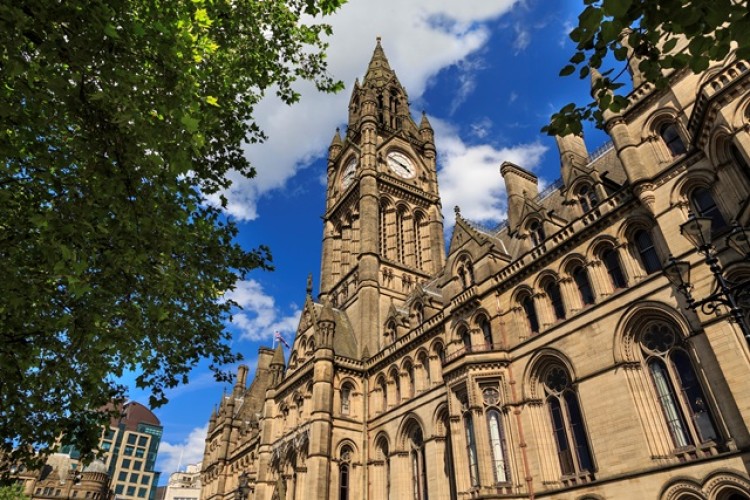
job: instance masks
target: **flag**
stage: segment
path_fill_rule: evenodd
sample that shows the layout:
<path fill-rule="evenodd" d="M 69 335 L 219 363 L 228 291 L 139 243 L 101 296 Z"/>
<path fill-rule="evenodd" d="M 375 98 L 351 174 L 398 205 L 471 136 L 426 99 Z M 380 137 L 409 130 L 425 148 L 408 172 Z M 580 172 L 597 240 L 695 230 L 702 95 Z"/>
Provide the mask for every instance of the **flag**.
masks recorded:
<path fill-rule="evenodd" d="M 275 331 L 274 335 L 274 339 L 277 341 L 281 342 L 282 344 L 288 348 L 290 348 L 290 346 L 284 339 L 279 331 Z"/>

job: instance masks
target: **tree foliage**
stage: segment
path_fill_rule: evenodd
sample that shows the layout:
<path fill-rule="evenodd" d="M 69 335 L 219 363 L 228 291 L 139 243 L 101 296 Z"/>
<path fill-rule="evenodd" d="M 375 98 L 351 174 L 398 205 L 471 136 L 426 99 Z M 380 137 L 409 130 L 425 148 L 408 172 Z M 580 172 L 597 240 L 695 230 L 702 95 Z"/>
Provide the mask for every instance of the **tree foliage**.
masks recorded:
<path fill-rule="evenodd" d="M 237 228 L 218 208 L 205 204 L 205 195 L 219 192 L 230 184 L 226 174 L 233 169 L 251 177 L 255 171 L 242 154 L 243 143 L 263 141 L 264 135 L 253 121 L 253 108 L 267 91 L 274 91 L 288 104 L 300 98 L 292 86 L 297 79 L 313 80 L 321 91 L 336 91 L 342 86 L 326 73 L 324 37 L 331 29 L 314 18 L 334 11 L 344 0 L 29 0 L 0 2 L 0 370 L 0 453 L 14 450 L 14 458 L 30 458 L 35 450 L 48 451 L 60 434 L 83 450 L 94 450 L 106 415 L 98 410 L 112 398 L 122 397 L 125 389 L 113 382 L 127 370 L 137 371 L 136 386 L 152 390 L 151 406 L 166 402 L 164 390 L 186 382 L 188 372 L 200 359 L 208 358 L 218 378 L 225 376 L 218 367 L 239 359 L 228 347 L 229 334 L 222 328 L 235 305 L 222 296 L 252 269 L 270 267 L 270 254 L 264 245 L 248 252 L 236 243 Z"/>
<path fill-rule="evenodd" d="M 659 88 L 666 86 L 669 73 L 686 68 L 697 73 L 706 70 L 712 62 L 723 60 L 735 47 L 737 59 L 750 59 L 750 13 L 747 0 L 584 0 L 585 8 L 578 18 L 578 26 L 571 31 L 570 37 L 576 44 L 576 52 L 560 73 L 561 77 L 576 74 L 583 79 L 589 77 L 592 68 L 599 69 L 610 55 L 618 61 L 627 61 L 636 67 L 643 79 Z M 596 102 L 581 106 L 571 103 L 552 116 L 551 123 L 542 129 L 551 135 L 580 134 L 583 120 L 593 120 L 601 127 L 605 109 L 616 113 L 628 104 L 627 98 L 614 92 L 625 84 L 620 81 L 624 71 L 615 74 L 612 68 L 601 72 L 602 77 L 595 80 L 591 90 Z"/>
<path fill-rule="evenodd" d="M 23 492 L 23 487 L 19 484 L 12 484 L 14 485 L 0 486 L 0 500 L 28 500 L 28 498 Z"/>

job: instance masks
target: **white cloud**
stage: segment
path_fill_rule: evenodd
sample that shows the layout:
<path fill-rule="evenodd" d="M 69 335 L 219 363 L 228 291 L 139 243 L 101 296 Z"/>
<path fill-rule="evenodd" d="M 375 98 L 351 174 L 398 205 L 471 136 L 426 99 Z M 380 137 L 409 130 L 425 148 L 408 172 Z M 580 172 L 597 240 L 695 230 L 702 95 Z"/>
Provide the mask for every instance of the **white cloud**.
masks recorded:
<path fill-rule="evenodd" d="M 158 457 L 159 464 L 157 467 L 165 476 L 183 469 L 186 465 L 195 464 L 202 461 L 205 447 L 205 440 L 207 433 L 208 424 L 203 426 L 194 428 L 182 443 L 173 444 L 162 440 L 159 448 Z"/>
<path fill-rule="evenodd" d="M 459 87 L 451 103 L 449 114 L 453 115 L 457 110 L 461 106 L 476 87 L 476 73 L 485 67 L 484 61 L 480 59 L 462 61 L 458 63 L 459 72 L 458 77 Z"/>
<path fill-rule="evenodd" d="M 509 96 L 508 102 L 511 103 L 515 102 L 518 98 L 518 94 L 514 91 L 512 91 Z"/>
<path fill-rule="evenodd" d="M 235 289 L 227 294 L 227 298 L 235 301 L 241 306 L 243 310 L 233 315 L 232 325 L 241 332 L 241 338 L 254 341 L 272 338 L 274 332 L 288 333 L 295 332 L 298 325 L 301 312 L 297 306 L 292 303 L 290 313 L 284 314 L 276 304 L 272 296 L 264 292 L 262 285 L 256 281 L 251 279 L 239 282 Z"/>
<path fill-rule="evenodd" d="M 489 145 L 467 145 L 458 135 L 453 127 L 444 121 L 430 117 L 436 136 L 436 141 L 443 145 L 438 174 L 446 228 L 453 226 L 454 218 L 451 213 L 455 205 L 460 205 L 462 216 L 473 221 L 494 224 L 501 222 L 506 216 L 506 199 L 504 182 L 498 170 L 504 161 L 509 161 L 531 171 L 539 165 L 547 147 L 538 142 L 516 145 L 499 149 Z"/>
<path fill-rule="evenodd" d="M 398 0 L 382 0 L 378 2 L 348 2 L 337 14 L 324 20 L 333 26 L 334 33 L 328 50 L 329 72 L 350 87 L 355 78 L 363 75 L 373 50 L 376 36 L 381 36 L 386 54 L 413 102 L 421 97 L 429 80 L 441 70 L 462 61 L 485 45 L 490 34 L 486 23 L 501 16 L 513 6 L 516 0 L 465 0 L 459 3 L 452 0 L 416 0 L 405 2 Z M 246 153 L 257 170 L 257 177 L 249 180 L 234 175 L 234 185 L 225 193 L 229 200 L 228 213 L 242 220 L 256 219 L 258 199 L 269 191 L 283 187 L 289 178 L 315 158 L 324 153 L 333 135 L 335 127 L 344 120 L 351 88 L 337 95 L 320 95 L 311 84 L 302 83 L 296 87 L 302 95 L 302 101 L 289 108 L 274 97 L 265 98 L 255 109 L 256 120 L 270 138 L 265 144 L 248 146 Z M 467 79 L 467 92 L 472 83 Z"/>
<path fill-rule="evenodd" d="M 514 25 L 514 30 L 516 34 L 513 44 L 514 54 L 517 55 L 525 49 L 527 48 L 531 41 L 531 35 L 529 30 L 525 27 L 518 23 Z"/>
<path fill-rule="evenodd" d="M 471 134 L 479 139 L 483 139 L 489 134 L 492 127 L 494 123 L 487 117 L 483 117 L 482 119 L 470 125 Z"/>

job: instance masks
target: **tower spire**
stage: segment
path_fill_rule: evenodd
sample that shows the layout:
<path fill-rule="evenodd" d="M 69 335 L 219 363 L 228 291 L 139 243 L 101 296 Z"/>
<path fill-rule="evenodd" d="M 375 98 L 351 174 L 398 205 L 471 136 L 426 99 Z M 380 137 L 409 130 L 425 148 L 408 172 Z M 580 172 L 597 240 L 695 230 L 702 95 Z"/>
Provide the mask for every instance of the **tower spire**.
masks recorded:
<path fill-rule="evenodd" d="M 381 44 L 381 37 L 376 37 L 376 45 L 364 79 L 363 84 L 370 84 L 376 87 L 381 87 L 396 76 L 390 65 Z"/>

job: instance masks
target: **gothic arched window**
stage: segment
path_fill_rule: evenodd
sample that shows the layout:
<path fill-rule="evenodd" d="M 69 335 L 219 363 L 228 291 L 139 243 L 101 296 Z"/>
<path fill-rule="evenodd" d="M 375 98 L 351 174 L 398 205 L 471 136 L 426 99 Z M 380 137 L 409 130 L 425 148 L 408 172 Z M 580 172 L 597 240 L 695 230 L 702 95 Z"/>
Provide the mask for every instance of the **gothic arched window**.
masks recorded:
<path fill-rule="evenodd" d="M 397 261 L 401 263 L 405 263 L 405 246 L 406 242 L 405 237 L 405 229 L 404 222 L 405 212 L 404 208 L 399 206 L 396 212 L 396 247 Z"/>
<path fill-rule="evenodd" d="M 592 210 L 598 203 L 598 198 L 594 190 L 591 186 L 587 185 L 583 185 L 578 189 L 577 193 L 577 197 L 582 209 L 583 213 L 586 213 Z"/>
<path fill-rule="evenodd" d="M 416 321 L 416 325 L 421 325 L 424 321 L 424 310 L 423 306 L 421 302 L 417 302 L 414 306 L 414 314 Z"/>
<path fill-rule="evenodd" d="M 470 351 L 472 346 L 471 339 L 470 331 L 466 328 L 464 326 L 459 332 L 460 337 L 463 345 L 466 350 L 466 351 Z"/>
<path fill-rule="evenodd" d="M 391 343 L 395 342 L 397 335 L 396 321 L 391 320 L 386 324 L 385 339 L 386 343 Z"/>
<path fill-rule="evenodd" d="M 717 441 L 719 437 L 705 395 L 687 352 L 677 346 L 678 333 L 669 325 L 661 322 L 652 322 L 641 334 L 641 347 L 648 370 L 675 448 L 681 448 L 698 443 Z"/>
<path fill-rule="evenodd" d="M 619 257 L 616 250 L 613 248 L 607 248 L 601 253 L 601 258 L 604 263 L 614 289 L 625 288 L 627 285 L 624 274 L 622 270 Z"/>
<path fill-rule="evenodd" d="M 557 281 L 550 280 L 544 287 L 545 292 L 549 299 L 556 319 L 560 320 L 565 319 L 566 315 L 564 304 L 559 284 Z"/>
<path fill-rule="evenodd" d="M 671 122 L 666 122 L 659 129 L 659 134 L 670 153 L 674 157 L 684 154 L 686 151 L 685 145 L 678 131 L 676 124 Z"/>
<path fill-rule="evenodd" d="M 414 500 L 428 500 L 428 486 L 426 466 L 426 454 L 423 436 L 421 428 L 415 423 L 409 437 L 410 445 L 410 457 L 412 473 L 412 478 L 413 496 Z"/>
<path fill-rule="evenodd" d="M 381 394 L 381 400 L 382 404 L 381 407 L 381 411 L 385 412 L 388 408 L 388 404 L 387 385 L 385 378 L 381 375 L 377 382 L 376 381 L 377 386 L 380 390 Z"/>
<path fill-rule="evenodd" d="M 593 304 L 595 300 L 592 287 L 585 267 L 581 265 L 576 266 L 571 273 L 578 289 L 582 303 L 585 305 Z"/>
<path fill-rule="evenodd" d="M 429 357 L 427 353 L 423 351 L 419 354 L 418 359 L 419 363 L 422 365 L 423 381 L 425 386 L 424 389 L 428 390 L 432 387 L 429 361 Z"/>
<path fill-rule="evenodd" d="M 533 246 L 538 246 L 544 241 L 546 237 L 543 226 L 542 222 L 538 220 L 534 220 L 529 223 L 527 229 L 528 233 L 531 239 Z"/>
<path fill-rule="evenodd" d="M 483 341 L 487 349 L 491 349 L 493 344 L 491 328 L 489 319 L 485 316 L 481 316 L 478 321 L 479 326 L 482 332 L 483 337 Z"/>
<path fill-rule="evenodd" d="M 479 486 L 479 470 L 474 428 L 473 419 L 469 411 L 464 416 L 464 424 L 466 439 L 467 454 L 469 467 L 471 486 L 475 487 Z"/>
<path fill-rule="evenodd" d="M 391 481 L 390 476 L 390 457 L 388 441 L 384 437 L 380 439 L 378 446 L 380 458 L 382 459 L 383 463 L 383 482 L 385 489 L 385 494 L 384 498 L 389 499 L 390 497 L 390 485 Z"/>
<path fill-rule="evenodd" d="M 500 401 L 499 392 L 496 387 L 487 387 L 482 392 L 483 398 L 483 402 L 486 408 L 486 416 L 489 433 L 492 463 L 492 467 L 496 483 L 504 483 L 510 481 L 510 474 L 507 457 L 507 446 L 506 437 L 502 420 L 502 416 L 498 408 Z"/>
<path fill-rule="evenodd" d="M 633 236 L 634 244 L 639 256 L 644 269 L 648 275 L 659 270 L 662 268 L 661 262 L 650 234 L 647 230 L 639 229 Z"/>
<path fill-rule="evenodd" d="M 346 446 L 342 448 L 339 468 L 339 500 L 349 500 L 350 476 L 351 447 Z"/>
<path fill-rule="evenodd" d="M 727 226 L 726 222 L 709 190 L 703 187 L 699 187 L 692 192 L 690 198 L 693 207 L 698 216 L 712 219 L 711 231 L 715 232 L 720 230 Z"/>
<path fill-rule="evenodd" d="M 579 474 L 585 472 L 592 472 L 594 468 L 593 461 L 588 442 L 588 438 L 577 395 L 572 386 L 568 373 L 562 366 L 556 365 L 548 369 L 544 375 L 543 382 L 553 433 L 562 474 L 567 475 Z"/>
<path fill-rule="evenodd" d="M 400 376 L 398 371 L 395 367 L 391 372 L 390 376 L 391 378 L 391 382 L 394 387 L 394 404 L 399 404 L 401 401 L 401 395 Z"/>
<path fill-rule="evenodd" d="M 423 269 L 422 242 L 422 226 L 424 218 L 423 214 L 420 212 L 415 212 L 413 219 L 413 225 L 415 249 L 414 248 L 415 256 L 415 267 L 418 269 Z"/>
<path fill-rule="evenodd" d="M 386 259 L 389 259 L 388 250 L 388 213 L 390 209 L 390 206 L 387 200 L 381 200 L 380 207 L 380 216 L 379 239 L 379 252 L 382 257 Z"/>
<path fill-rule="evenodd" d="M 351 397 L 353 388 L 351 384 L 347 382 L 342 385 L 341 390 L 341 415 L 349 415 L 351 410 Z"/>
<path fill-rule="evenodd" d="M 416 378 L 415 374 L 414 365 L 408 360 L 403 370 L 406 372 L 408 380 L 408 386 L 406 392 L 406 396 L 410 398 L 414 398 L 416 391 Z"/>
<path fill-rule="evenodd" d="M 521 306 L 524 311 L 528 325 L 532 334 L 539 332 L 539 323 L 538 318 L 534 304 L 532 296 L 530 294 L 526 294 L 520 301 Z"/>

